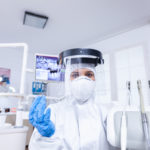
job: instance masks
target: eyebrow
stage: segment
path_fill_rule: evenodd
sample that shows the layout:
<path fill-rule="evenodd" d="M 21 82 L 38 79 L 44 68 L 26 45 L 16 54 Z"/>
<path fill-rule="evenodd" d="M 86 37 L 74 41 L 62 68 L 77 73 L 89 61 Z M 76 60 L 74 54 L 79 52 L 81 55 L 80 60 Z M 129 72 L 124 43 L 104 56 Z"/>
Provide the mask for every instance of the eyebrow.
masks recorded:
<path fill-rule="evenodd" d="M 94 75 L 94 72 L 92 71 L 85 71 L 85 73 L 93 73 Z M 80 71 L 74 71 L 71 73 L 80 73 Z"/>
<path fill-rule="evenodd" d="M 77 71 L 75 71 L 70 74 L 75 73 L 80 73 Z"/>
<path fill-rule="evenodd" d="M 94 72 L 92 71 L 88 71 L 85 73 L 93 73 L 94 75 Z"/>

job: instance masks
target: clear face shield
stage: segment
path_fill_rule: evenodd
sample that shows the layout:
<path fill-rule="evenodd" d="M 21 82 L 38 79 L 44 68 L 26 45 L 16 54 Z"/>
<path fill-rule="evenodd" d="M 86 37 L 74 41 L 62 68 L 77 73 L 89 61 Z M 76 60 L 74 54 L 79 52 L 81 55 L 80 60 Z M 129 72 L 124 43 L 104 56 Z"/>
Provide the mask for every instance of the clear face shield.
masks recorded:
<path fill-rule="evenodd" d="M 89 53 L 94 51 L 90 49 L 75 49 L 71 50 L 73 54 L 65 57 L 64 57 L 63 61 L 65 68 L 65 95 L 82 103 L 87 101 L 90 99 L 94 99 L 97 92 L 99 92 L 100 86 L 102 86 L 103 79 L 105 79 L 101 76 L 104 76 L 103 66 L 102 64 L 103 64 L 102 54 L 98 51 L 94 50 L 98 53 L 95 53 L 95 55 L 91 55 L 93 54 Z M 81 51 L 85 51 L 87 53 L 82 54 L 83 52 Z"/>

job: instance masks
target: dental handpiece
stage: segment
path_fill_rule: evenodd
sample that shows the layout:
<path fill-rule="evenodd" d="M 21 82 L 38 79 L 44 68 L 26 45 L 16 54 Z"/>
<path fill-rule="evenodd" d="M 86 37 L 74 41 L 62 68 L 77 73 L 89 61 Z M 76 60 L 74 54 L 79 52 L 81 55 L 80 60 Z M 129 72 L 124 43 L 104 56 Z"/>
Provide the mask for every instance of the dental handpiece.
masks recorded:
<path fill-rule="evenodd" d="M 122 113 L 121 126 L 121 150 L 126 150 L 127 144 L 127 127 L 126 114 L 124 110 Z"/>
<path fill-rule="evenodd" d="M 122 113 L 121 126 L 121 150 L 126 150 L 127 146 L 127 121 L 126 114 L 126 110 L 125 107 Z M 131 102 L 130 101 L 131 92 L 130 94 L 131 91 L 131 86 L 130 81 L 128 81 L 126 82 L 127 90 L 127 96 L 128 104 L 129 106 Z"/>
<path fill-rule="evenodd" d="M 142 93 L 142 88 L 140 79 L 139 81 L 138 79 L 137 84 L 138 90 L 140 98 L 140 102 L 141 112 L 142 124 L 144 132 L 144 134 L 147 144 L 149 150 L 150 148 L 150 139 L 148 127 L 148 121 L 144 106 L 144 101 Z"/>

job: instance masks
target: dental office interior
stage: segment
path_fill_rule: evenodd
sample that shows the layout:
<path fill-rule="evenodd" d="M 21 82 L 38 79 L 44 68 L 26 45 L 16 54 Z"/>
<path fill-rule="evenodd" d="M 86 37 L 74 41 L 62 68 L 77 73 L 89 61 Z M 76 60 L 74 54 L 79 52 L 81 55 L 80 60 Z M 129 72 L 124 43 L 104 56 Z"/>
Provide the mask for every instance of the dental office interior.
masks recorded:
<path fill-rule="evenodd" d="M 0 150 L 27 150 L 34 127 L 29 122 L 29 113 L 31 104 L 38 95 L 45 95 L 47 99 L 47 103 L 58 103 L 60 99 L 64 96 L 64 85 L 62 81 L 58 80 L 59 73 L 57 69 L 58 66 L 57 61 L 61 51 L 74 48 L 89 48 L 98 50 L 102 52 L 104 57 L 103 72 L 104 72 L 103 81 L 100 86 L 101 90 L 97 92 L 96 99 L 96 103 L 116 103 L 117 107 L 112 110 L 108 116 L 108 121 L 110 125 L 107 130 L 108 140 L 112 145 L 117 146 L 115 139 L 113 128 L 116 124 L 116 119 L 118 119 L 120 130 L 118 134 L 121 132 L 121 113 L 126 109 L 129 118 L 135 115 L 133 112 L 137 112 L 139 116 L 135 120 L 137 124 L 141 124 L 140 114 L 143 107 L 147 115 L 147 119 L 150 120 L 150 36 L 150 1 L 146 0 L 117 0 L 113 1 L 103 0 L 60 0 L 44 0 L 21 0 L 6 0 L 0 2 L 0 64 Z M 144 136 L 144 130 L 137 127 L 134 132 L 140 132 L 138 135 Z M 45 69 L 49 63 L 50 76 L 46 76 Z M 137 83 L 141 83 L 140 91 Z M 147 126 L 149 131 L 150 125 Z M 56 70 L 54 72 L 50 70 Z"/>

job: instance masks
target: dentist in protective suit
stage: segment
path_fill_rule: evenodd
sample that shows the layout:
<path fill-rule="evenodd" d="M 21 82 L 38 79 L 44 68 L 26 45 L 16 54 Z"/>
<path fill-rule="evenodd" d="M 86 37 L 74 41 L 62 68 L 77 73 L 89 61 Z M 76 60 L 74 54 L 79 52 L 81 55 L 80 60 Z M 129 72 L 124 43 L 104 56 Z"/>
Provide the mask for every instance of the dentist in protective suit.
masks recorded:
<path fill-rule="evenodd" d="M 90 49 L 72 49 L 60 53 L 59 58 L 59 63 L 65 70 L 65 86 L 66 94 L 65 99 L 55 104 L 50 104 L 46 109 L 46 98 L 43 96 L 36 98 L 31 107 L 29 118 L 30 123 L 35 127 L 33 134 L 30 141 L 29 150 L 112 150 L 112 148 L 107 141 L 106 134 L 106 119 L 108 107 L 107 108 L 101 105 L 97 105 L 94 100 L 95 98 L 95 88 L 99 87 L 98 80 L 102 79 L 98 74 L 103 63 L 104 62 L 102 56 L 101 52 L 96 50 Z M 59 92 L 58 90 L 54 92 Z"/>

